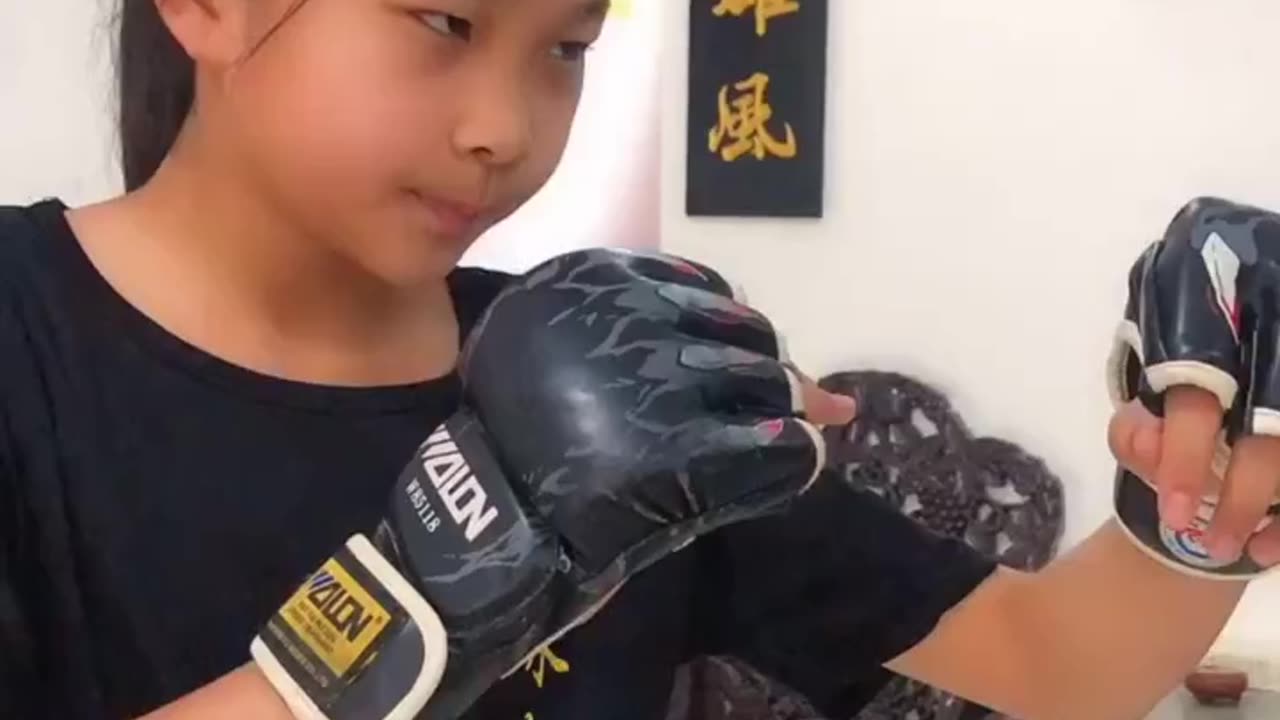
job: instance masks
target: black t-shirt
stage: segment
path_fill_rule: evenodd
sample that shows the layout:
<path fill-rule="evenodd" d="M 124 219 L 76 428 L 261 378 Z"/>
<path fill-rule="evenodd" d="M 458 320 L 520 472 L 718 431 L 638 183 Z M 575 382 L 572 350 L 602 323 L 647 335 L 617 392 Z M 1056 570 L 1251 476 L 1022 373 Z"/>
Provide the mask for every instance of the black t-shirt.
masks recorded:
<path fill-rule="evenodd" d="M 322 387 L 267 377 L 224 362 L 174 337 L 124 301 L 94 269 L 65 221 L 63 204 L 51 201 L 0 211 L 0 717 L 117 718 L 139 714 L 192 691 L 248 661 L 248 644 L 261 624 L 305 577 L 351 534 L 375 527 L 396 477 L 425 435 L 452 412 L 460 396 L 454 376 L 410 386 L 368 389 Z M 677 666 L 700 653 L 734 654 L 801 692 L 832 717 L 852 715 L 879 685 L 881 663 L 917 642 L 993 569 L 961 544 L 933 537 L 873 498 L 825 481 L 785 514 L 742 524 L 700 541 L 638 576 L 600 614 L 494 688 L 469 717 L 519 720 L 661 718 Z M 460 268 L 449 281 L 462 329 L 470 327 L 507 279 L 500 273 Z"/>

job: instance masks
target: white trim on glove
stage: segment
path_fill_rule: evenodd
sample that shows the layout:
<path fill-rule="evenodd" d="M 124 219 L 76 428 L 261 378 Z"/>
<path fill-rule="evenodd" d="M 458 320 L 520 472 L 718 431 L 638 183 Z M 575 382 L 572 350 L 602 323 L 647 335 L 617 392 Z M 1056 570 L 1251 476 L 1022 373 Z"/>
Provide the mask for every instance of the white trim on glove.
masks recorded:
<path fill-rule="evenodd" d="M 800 491 L 800 495 L 806 493 L 817 480 L 826 465 L 827 453 L 824 435 L 814 424 L 803 418 L 803 414 L 806 410 L 804 400 L 804 382 L 798 371 L 793 368 L 784 356 L 782 360 L 782 366 L 790 387 L 791 393 L 792 412 L 799 416 L 792 419 L 808 434 L 815 451 L 815 467 L 812 475 Z M 779 336 L 779 346 L 782 347 L 781 336 Z"/>
<path fill-rule="evenodd" d="M 416 626 L 423 643 L 422 665 L 408 691 L 381 720 L 414 720 L 435 692 L 444 674 L 448 652 L 446 631 L 436 611 L 409 583 L 373 545 L 364 535 L 356 534 L 347 541 L 346 548 L 351 554 L 398 603 Z M 251 656 L 261 672 L 275 689 L 294 716 L 300 720 L 329 720 L 326 715 L 292 676 L 258 635 L 250 645 Z"/>
<path fill-rule="evenodd" d="M 815 450 L 815 465 L 813 473 L 808 481 L 800 491 L 800 495 L 806 493 L 819 478 L 827 463 L 827 451 L 824 437 L 817 427 L 806 420 L 798 419 L 797 421 L 802 429 L 809 434 Z"/>
<path fill-rule="evenodd" d="M 1230 410 L 1239 391 L 1239 383 L 1231 375 L 1214 366 L 1196 361 L 1169 361 L 1146 368 L 1141 333 L 1137 323 L 1124 319 L 1116 330 L 1111 354 L 1108 360 L 1108 389 L 1113 403 L 1119 406 L 1135 396 L 1137 389 L 1126 387 L 1126 367 L 1129 353 L 1134 354 L 1142 365 L 1147 382 L 1157 394 L 1177 385 L 1192 385 L 1211 392 L 1218 401 L 1224 412 Z M 1276 420 L 1280 423 L 1280 413 L 1276 413 Z"/>

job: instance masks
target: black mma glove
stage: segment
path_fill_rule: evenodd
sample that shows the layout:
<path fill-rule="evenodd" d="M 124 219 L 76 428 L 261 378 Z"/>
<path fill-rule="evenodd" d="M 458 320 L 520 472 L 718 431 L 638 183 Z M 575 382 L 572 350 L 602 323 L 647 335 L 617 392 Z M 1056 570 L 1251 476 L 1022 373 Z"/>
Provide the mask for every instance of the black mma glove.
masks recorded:
<path fill-rule="evenodd" d="M 377 533 L 378 552 L 358 536 L 282 608 L 254 643 L 254 657 L 300 715 L 335 718 L 408 717 L 430 697 L 423 718 L 457 718 L 489 687 L 535 652 L 592 616 L 633 575 L 720 526 L 777 510 L 813 483 L 825 459 L 819 432 L 802 418 L 800 380 L 782 361 L 778 338 L 766 318 L 736 301 L 724 280 L 707 268 L 666 256 L 591 249 L 560 257 L 522 276 L 500 295 L 469 338 L 458 366 L 464 382 L 464 407 L 430 436 L 399 480 L 387 519 Z M 447 664 L 441 681 L 439 673 L 445 642 L 447 632 Z"/>
<path fill-rule="evenodd" d="M 1161 415 L 1165 393 L 1176 385 L 1193 385 L 1209 391 L 1217 398 L 1226 416 L 1213 469 L 1220 481 L 1225 475 L 1232 441 L 1244 434 L 1280 435 L 1280 345 L 1277 291 L 1280 287 L 1280 215 L 1214 198 L 1201 198 L 1187 205 L 1173 220 L 1163 239 L 1147 249 L 1131 269 L 1125 317 L 1117 333 L 1108 369 L 1110 396 L 1117 405 L 1138 397 L 1151 412 Z M 1217 495 L 1205 496 L 1190 528 L 1176 532 L 1160 522 L 1156 489 L 1126 470 L 1118 469 L 1115 490 L 1115 509 L 1123 526 L 1139 546 L 1160 561 L 1183 572 L 1216 579 L 1242 579 L 1265 572 L 1246 554 L 1233 563 L 1215 561 L 1201 541 L 1216 508 Z M 1280 509 L 1273 504 L 1267 522 Z"/>

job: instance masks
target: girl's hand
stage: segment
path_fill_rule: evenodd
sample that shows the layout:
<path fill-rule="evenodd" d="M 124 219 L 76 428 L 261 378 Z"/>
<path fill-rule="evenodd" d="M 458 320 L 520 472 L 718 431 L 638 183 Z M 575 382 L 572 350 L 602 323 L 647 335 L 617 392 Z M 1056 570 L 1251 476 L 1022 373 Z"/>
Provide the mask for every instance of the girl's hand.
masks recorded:
<path fill-rule="evenodd" d="M 856 418 L 857 408 L 856 400 L 849 396 L 832 393 L 823 389 L 808 377 L 798 373 L 803 385 L 803 397 L 806 419 L 819 426 L 836 426 L 848 424 Z"/>
<path fill-rule="evenodd" d="M 1162 521 L 1176 531 L 1190 526 L 1202 495 L 1220 494 L 1220 502 L 1203 543 L 1217 560 L 1233 560 L 1246 550 L 1259 565 L 1270 566 L 1280 564 L 1280 524 L 1257 531 L 1274 499 L 1280 476 L 1280 438 L 1257 436 L 1243 437 L 1233 449 L 1225 479 L 1220 480 L 1211 468 L 1222 419 L 1219 403 L 1209 392 L 1191 387 L 1173 387 L 1166 398 L 1164 420 L 1153 415 L 1136 400 L 1121 407 L 1110 420 L 1109 445 L 1120 464 L 1158 488 Z"/>

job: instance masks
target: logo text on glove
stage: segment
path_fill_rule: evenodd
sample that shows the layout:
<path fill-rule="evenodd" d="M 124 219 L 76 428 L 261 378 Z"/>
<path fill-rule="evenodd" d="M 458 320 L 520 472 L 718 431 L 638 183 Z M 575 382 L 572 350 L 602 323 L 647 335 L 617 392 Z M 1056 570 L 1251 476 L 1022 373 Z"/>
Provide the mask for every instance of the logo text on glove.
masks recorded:
<path fill-rule="evenodd" d="M 308 586 L 308 599 L 324 618 L 328 621 L 351 642 L 359 640 L 361 634 L 373 621 L 374 615 L 368 612 L 362 603 L 340 584 L 330 571 L 320 571 L 311 581 Z"/>
<path fill-rule="evenodd" d="M 473 542 L 498 516 L 498 509 L 489 503 L 487 493 L 476 478 L 462 453 L 446 428 L 441 428 L 427 439 L 421 450 L 422 467 L 453 521 L 462 528 L 468 542 Z M 415 479 L 407 485 L 406 490 L 427 531 L 434 532 L 439 523 L 419 482 Z"/>
<path fill-rule="evenodd" d="M 371 647 L 391 624 L 392 614 L 335 558 L 330 559 L 287 601 L 277 615 L 284 625 L 274 624 L 276 637 L 299 654 L 303 647 L 321 661 L 336 678 L 341 678 L 371 652 Z M 324 687 L 333 680 L 311 670 L 312 677 Z"/>

